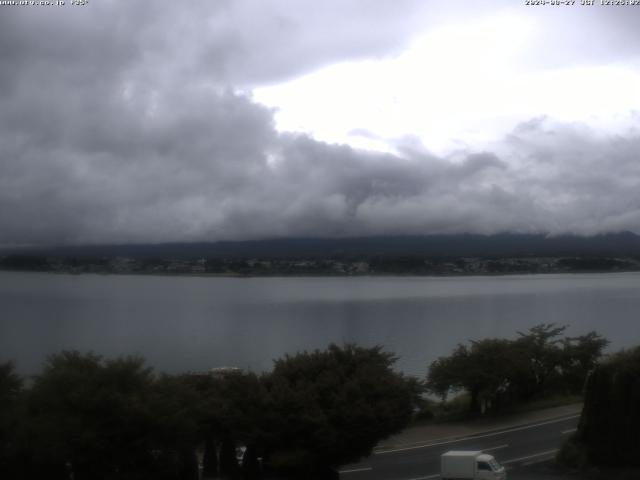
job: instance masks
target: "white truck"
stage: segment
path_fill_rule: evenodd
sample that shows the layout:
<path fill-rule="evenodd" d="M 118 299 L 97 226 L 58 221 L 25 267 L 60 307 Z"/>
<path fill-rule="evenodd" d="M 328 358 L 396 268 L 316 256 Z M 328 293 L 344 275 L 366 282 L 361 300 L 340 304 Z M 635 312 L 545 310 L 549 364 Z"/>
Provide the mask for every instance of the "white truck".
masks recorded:
<path fill-rule="evenodd" d="M 440 476 L 442 480 L 506 480 L 506 473 L 504 468 L 497 462 L 493 456 L 479 451 L 449 451 L 441 455 L 441 469 Z"/>

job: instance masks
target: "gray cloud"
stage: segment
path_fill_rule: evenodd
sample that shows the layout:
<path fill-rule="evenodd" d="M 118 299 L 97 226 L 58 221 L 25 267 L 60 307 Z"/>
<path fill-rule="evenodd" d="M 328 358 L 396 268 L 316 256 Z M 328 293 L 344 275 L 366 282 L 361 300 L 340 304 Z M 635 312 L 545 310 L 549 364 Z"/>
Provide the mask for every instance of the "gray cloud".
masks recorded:
<path fill-rule="evenodd" d="M 145 7 L 106 1 L 81 10 L 13 8 L 0 16 L 0 244 L 152 242 L 256 238 L 295 235 L 343 236 L 372 234 L 525 231 L 590 233 L 626 229 L 640 232 L 640 119 L 635 118 L 636 127 L 613 137 L 600 134 L 585 126 L 535 119 L 519 126 L 490 152 L 458 152 L 445 159 L 429 154 L 414 138 L 399 139 L 397 155 L 362 152 L 346 146 L 324 144 L 304 135 L 277 133 L 272 112 L 233 88 L 284 78 L 333 60 L 389 54 L 404 45 L 417 25 L 422 2 L 407 1 L 363 9 L 361 2 L 315 2 L 314 14 L 309 14 L 310 3 L 270 2 L 196 2 L 190 10 L 171 4 L 144 3 Z"/>

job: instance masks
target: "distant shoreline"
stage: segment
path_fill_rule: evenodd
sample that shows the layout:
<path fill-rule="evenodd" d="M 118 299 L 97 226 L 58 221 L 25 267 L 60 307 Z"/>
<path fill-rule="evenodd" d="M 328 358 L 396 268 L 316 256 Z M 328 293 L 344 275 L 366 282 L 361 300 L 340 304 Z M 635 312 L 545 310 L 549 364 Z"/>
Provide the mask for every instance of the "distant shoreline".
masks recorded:
<path fill-rule="evenodd" d="M 140 271 L 78 271 L 35 269 L 16 269 L 0 267 L 0 272 L 13 273 L 34 273 L 75 276 L 84 275 L 109 276 L 132 276 L 165 277 L 212 278 L 234 278 L 238 279 L 253 278 L 392 278 L 396 277 L 407 278 L 449 278 L 472 277 L 496 277 L 542 275 L 569 275 L 594 274 L 640 273 L 640 268 L 636 268 L 608 270 L 574 270 L 552 271 L 521 271 L 499 272 L 426 272 L 422 273 L 412 272 L 377 272 L 355 273 L 321 272 L 316 273 L 306 272 L 274 272 L 270 273 L 264 272 L 245 273 L 235 272 L 162 272 Z"/>

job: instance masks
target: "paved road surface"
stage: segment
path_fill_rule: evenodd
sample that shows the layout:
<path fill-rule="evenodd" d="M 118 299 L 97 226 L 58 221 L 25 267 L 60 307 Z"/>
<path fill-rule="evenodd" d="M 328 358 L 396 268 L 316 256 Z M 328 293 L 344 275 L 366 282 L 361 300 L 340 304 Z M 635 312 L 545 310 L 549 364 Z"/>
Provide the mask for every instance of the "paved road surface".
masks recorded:
<path fill-rule="evenodd" d="M 377 449 L 372 456 L 359 463 L 343 467 L 340 471 L 340 478 L 346 480 L 426 480 L 439 478 L 439 456 L 449 450 L 482 450 L 495 456 L 498 461 L 510 470 L 508 476 L 510 480 L 517 480 L 520 467 L 552 458 L 566 437 L 575 430 L 580 415 L 572 414 L 561 417 L 494 431 L 487 432 L 453 440 L 447 440 L 401 445 L 396 447 Z"/>

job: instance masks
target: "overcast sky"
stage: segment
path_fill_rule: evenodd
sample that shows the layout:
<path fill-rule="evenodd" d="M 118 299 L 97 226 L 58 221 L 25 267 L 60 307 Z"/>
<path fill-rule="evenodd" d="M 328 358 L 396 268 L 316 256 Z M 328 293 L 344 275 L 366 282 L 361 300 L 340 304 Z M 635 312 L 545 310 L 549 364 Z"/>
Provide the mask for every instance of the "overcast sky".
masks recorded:
<path fill-rule="evenodd" d="M 0 245 L 30 245 L 255 239 L 292 236 L 355 236 L 377 234 L 405 234 L 527 232 L 592 234 L 628 230 L 640 233 L 640 6 L 534 6 L 521 1 L 339 0 L 207 0 L 186 2 L 89 0 L 86 6 L 0 5 Z"/>

